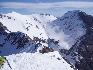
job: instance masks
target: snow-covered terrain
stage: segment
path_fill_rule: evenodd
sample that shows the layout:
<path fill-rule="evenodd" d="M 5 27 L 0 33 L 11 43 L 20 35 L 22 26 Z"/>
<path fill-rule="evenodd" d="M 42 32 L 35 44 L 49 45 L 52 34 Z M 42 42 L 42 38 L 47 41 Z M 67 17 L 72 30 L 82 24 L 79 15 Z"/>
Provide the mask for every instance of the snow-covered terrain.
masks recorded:
<path fill-rule="evenodd" d="M 93 64 L 93 56 L 90 55 L 93 55 L 93 32 L 93 18 L 91 15 L 87 15 L 87 14 L 79 10 L 74 10 L 76 11 L 69 11 L 62 16 L 63 17 L 56 18 L 55 16 L 48 14 L 38 14 L 24 15 L 14 12 L 6 14 L 0 14 L 0 54 L 1 56 L 5 56 L 7 60 L 2 69 L 3 70 L 74 70 L 73 67 L 74 67 L 80 70 L 92 70 Z M 74 66 L 70 66 L 71 63 Z"/>
<path fill-rule="evenodd" d="M 9 28 L 9 31 L 13 32 L 17 32 L 18 31 L 22 32 L 26 34 L 32 39 L 35 37 L 37 37 L 43 39 L 48 39 L 48 38 L 44 29 L 38 21 L 34 20 L 34 18 L 30 16 L 31 17 L 25 16 L 27 15 L 22 15 L 18 13 L 14 12 L 6 14 L 6 17 L 2 19 L 1 17 L 0 21 L 4 24 L 3 25 L 7 27 L 8 30 Z M 12 19 L 8 19 L 7 17 L 8 16 Z M 47 46 L 46 44 L 45 46 Z"/>
<path fill-rule="evenodd" d="M 50 39 L 49 38 L 48 32 L 46 30 L 47 24 L 51 24 L 49 23 L 51 22 L 57 19 L 57 18 L 52 15 L 48 14 L 36 14 L 28 15 L 24 15 L 14 12 L 11 13 L 5 14 L 0 14 L 0 40 L 1 38 L 0 43 L 0 55 L 4 56 L 6 57 L 6 61 L 4 65 L 2 66 L 4 67 L 0 69 L 3 70 L 74 70 L 69 63 L 66 62 L 61 56 L 58 52 L 59 51 L 54 51 L 55 50 L 51 49 L 52 51 L 50 52 L 49 53 L 49 49 L 45 49 L 44 53 L 41 52 L 41 53 L 38 51 L 44 47 L 48 47 L 50 46 L 49 43 L 54 42 L 52 43 L 56 43 Z M 50 41 L 47 40 L 49 39 Z M 53 44 L 52 47 L 53 49 Z"/>
<path fill-rule="evenodd" d="M 24 15 L 14 12 L 6 14 L 0 14 L 0 21 L 2 26 L 1 25 L 1 30 L 2 28 L 4 29 L 4 33 L 6 33 L 6 35 L 3 35 L 1 31 L 1 33 L 0 40 L 1 38 L 0 43 L 1 48 L 0 46 L 0 52 L 4 52 L 0 54 L 3 55 L 5 55 L 15 53 L 22 52 L 26 51 L 24 52 L 30 52 L 34 50 L 35 49 L 37 49 L 37 46 L 41 46 L 42 47 L 46 46 L 48 47 L 47 41 L 48 37 L 48 36 L 44 28 L 44 25 L 48 22 L 52 21 L 56 19 L 57 18 L 51 15 L 45 15 L 33 14 L 29 16 L 30 15 Z M 20 41 L 20 45 L 22 43 L 22 44 L 24 48 L 18 49 L 16 51 L 16 45 L 17 47 Z M 24 39 L 23 38 L 25 37 L 27 38 Z M 27 41 L 24 42 L 25 39 Z M 6 27 L 6 29 L 4 28 L 3 27 Z M 23 40 L 23 42 L 22 40 L 20 39 L 23 39 Z M 8 40 L 7 42 L 5 41 Z M 28 43 L 26 42 L 29 41 Z M 26 39 L 29 39 L 27 40 Z M 7 51 L 4 51 L 5 50 Z"/>
<path fill-rule="evenodd" d="M 46 27 L 46 23 L 47 25 L 48 23 L 53 21 L 57 19 L 55 16 L 48 14 L 32 14 L 31 16 L 36 20 L 44 27 Z"/>
<path fill-rule="evenodd" d="M 57 51 L 53 52 L 47 53 L 44 54 L 40 53 L 33 53 L 35 54 L 31 53 L 26 53 L 16 54 L 15 56 L 15 54 L 7 56 L 6 57 L 7 61 L 8 59 L 9 64 L 6 62 L 1 70 L 73 70 L 75 69 L 71 68 L 71 65 L 70 65 L 61 57 Z"/>

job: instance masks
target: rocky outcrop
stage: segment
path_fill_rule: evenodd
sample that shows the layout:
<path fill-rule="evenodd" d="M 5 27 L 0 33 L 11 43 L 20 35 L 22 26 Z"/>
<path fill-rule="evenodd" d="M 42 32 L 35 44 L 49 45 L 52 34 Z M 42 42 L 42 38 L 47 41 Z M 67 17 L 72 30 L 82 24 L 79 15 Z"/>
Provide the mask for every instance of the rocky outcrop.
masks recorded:
<path fill-rule="evenodd" d="M 79 20 L 82 20 L 85 27 L 83 27 L 87 29 L 85 29 L 86 33 L 86 34 L 80 37 L 74 45 L 68 50 L 61 49 L 60 51 L 62 55 L 63 55 L 65 59 L 73 65 L 75 65 L 75 67 L 79 70 L 93 70 L 93 17 L 91 15 L 87 15 L 87 14 L 81 11 L 80 12 L 79 10 L 77 15 L 79 16 Z"/>
<path fill-rule="evenodd" d="M 18 53 L 29 46 L 33 48 L 28 50 L 31 51 L 32 51 L 32 52 L 36 50 L 38 47 L 38 46 L 35 42 L 35 41 L 31 39 L 28 35 L 18 31 L 19 32 L 12 32 L 7 29 L 7 27 L 3 26 L 3 25 L 0 21 L 0 55 L 9 55 L 14 53 Z M 37 46 L 37 48 L 34 47 Z"/>

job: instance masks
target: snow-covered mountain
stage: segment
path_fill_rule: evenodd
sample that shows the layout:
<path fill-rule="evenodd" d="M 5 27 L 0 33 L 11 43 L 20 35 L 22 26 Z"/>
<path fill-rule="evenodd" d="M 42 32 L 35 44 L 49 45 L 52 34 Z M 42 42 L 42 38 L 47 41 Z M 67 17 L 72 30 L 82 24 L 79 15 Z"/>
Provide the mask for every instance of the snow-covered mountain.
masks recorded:
<path fill-rule="evenodd" d="M 6 14 L 0 14 L 0 54 L 1 56 L 5 56 L 7 61 L 6 62 L 3 66 L 4 67 L 0 70 L 27 70 L 25 69 L 32 70 L 30 69 L 35 70 L 60 70 L 58 69 L 65 70 L 73 70 L 73 69 L 70 64 L 69 64 L 61 57 L 59 53 L 55 51 L 51 48 L 46 48 L 50 46 L 49 43 L 51 42 L 55 43 L 54 42 L 52 39 L 50 39 L 48 34 L 45 28 L 46 28 L 46 25 L 53 21 L 57 19 L 57 18 L 49 14 L 33 14 L 29 16 L 30 15 L 22 15 L 18 13 L 14 12 Z M 50 51 L 52 53 L 46 53 Z M 55 64 L 56 66 L 56 67 L 54 66 Z M 58 41 L 54 41 L 56 42 Z M 42 49 L 43 48 L 45 49 Z M 61 65 L 63 66 L 60 66 Z"/>
<path fill-rule="evenodd" d="M 42 39 L 47 39 L 48 38 L 44 29 L 40 24 L 38 21 L 37 21 L 32 17 L 30 16 L 29 18 L 28 16 L 19 14 L 15 12 L 11 12 L 13 13 L 9 13 L 5 15 L 8 16 L 12 19 L 10 21 L 7 17 L 2 19 L 1 20 L 4 26 L 5 25 L 7 28 L 8 29 L 12 32 L 17 32 L 18 31 L 22 32 L 26 34 L 32 39 L 35 37 L 41 38 Z M 7 22 L 8 22 L 8 23 L 7 24 Z M 43 38 L 43 37 L 44 37 L 45 38 Z"/>
<path fill-rule="evenodd" d="M 91 15 L 87 15 L 86 13 L 79 10 L 74 10 L 76 11 L 69 11 L 66 13 L 61 17 L 57 18 L 52 15 L 48 14 L 40 14 L 24 15 L 14 12 L 6 14 L 0 14 L 0 55 L 6 56 L 7 61 L 8 59 L 9 65 L 7 65 L 7 62 L 5 63 L 3 68 L 1 69 L 4 70 L 8 69 L 11 70 L 27 70 L 25 69 L 31 70 L 29 69 L 36 70 L 74 70 L 74 67 L 75 67 L 79 70 L 92 70 L 93 68 L 93 49 L 92 51 L 93 43 L 93 18 Z M 70 66 L 70 65 L 70 64 L 74 66 Z M 21 60 L 19 61 L 18 61 L 19 59 Z M 11 67 L 8 66 L 12 65 L 11 66 Z M 21 59 L 19 58 L 23 58 Z M 57 51 L 59 52 L 56 52 Z"/>
<path fill-rule="evenodd" d="M 32 14 L 31 16 L 27 15 L 22 15 L 18 13 L 14 12 L 11 13 L 5 14 L 0 14 L 1 33 L 0 40 L 1 38 L 0 43 L 0 53 L 1 51 L 0 55 L 6 55 L 14 53 L 23 52 L 23 51 L 27 52 L 31 52 L 36 51 L 34 50 L 38 48 L 38 46 L 44 47 L 45 46 L 49 47 L 48 46 L 47 42 L 48 36 L 44 28 L 43 22 L 44 23 L 46 23 L 54 20 L 55 19 L 57 18 L 51 15 L 40 15 Z M 47 20 L 45 21 L 41 21 L 42 19 Z M 2 33 L 2 29 L 4 30 Z M 15 50 L 16 49 L 18 50 Z"/>
<path fill-rule="evenodd" d="M 69 50 L 72 46 L 73 45 L 74 45 L 77 40 L 82 36 L 86 34 L 86 31 L 84 23 L 79 17 L 78 12 L 80 11 L 70 11 L 66 13 L 65 12 L 64 16 L 61 17 L 55 20 L 49 24 L 47 24 L 46 29 L 46 30 L 48 33 L 49 37 L 56 40 L 57 41 L 59 41 L 59 45 L 60 47 L 58 48 L 62 49 L 66 49 Z"/>

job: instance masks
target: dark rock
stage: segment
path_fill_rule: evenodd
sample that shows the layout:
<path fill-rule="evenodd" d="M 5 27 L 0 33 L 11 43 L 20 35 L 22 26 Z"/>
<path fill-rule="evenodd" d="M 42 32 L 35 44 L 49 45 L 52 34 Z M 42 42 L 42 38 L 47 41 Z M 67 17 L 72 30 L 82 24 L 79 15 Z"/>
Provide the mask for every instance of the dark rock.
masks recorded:
<path fill-rule="evenodd" d="M 86 30 L 86 34 L 79 38 L 76 43 L 72 46 L 73 47 L 68 50 L 61 49 L 60 51 L 62 56 L 64 56 L 67 62 L 71 62 L 69 63 L 75 65 L 75 67 L 79 70 L 93 70 L 93 28 L 92 30 L 93 26 L 93 16 L 89 15 L 88 15 L 85 13 L 81 11 L 77 11 L 76 15 L 77 14 L 79 18 L 79 20 L 83 21 L 85 27 L 84 27 Z"/>
<path fill-rule="evenodd" d="M 43 54 L 45 53 L 52 52 L 55 51 L 53 49 L 48 47 L 45 47 L 41 50 L 38 51 Z"/>

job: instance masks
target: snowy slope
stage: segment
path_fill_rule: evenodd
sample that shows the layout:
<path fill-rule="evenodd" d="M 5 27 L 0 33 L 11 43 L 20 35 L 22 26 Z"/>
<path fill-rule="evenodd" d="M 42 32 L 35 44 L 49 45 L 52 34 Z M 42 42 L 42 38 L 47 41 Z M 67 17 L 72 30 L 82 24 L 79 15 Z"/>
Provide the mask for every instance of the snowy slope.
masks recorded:
<path fill-rule="evenodd" d="M 53 21 L 57 19 L 55 16 L 48 14 L 32 14 L 31 17 L 32 17 L 39 22 L 42 26 L 46 27 L 46 24 Z"/>
<path fill-rule="evenodd" d="M 69 64 L 61 57 L 57 51 L 53 52 L 47 53 L 44 54 L 38 53 L 31 54 L 33 53 L 25 53 L 13 55 L 7 56 L 6 58 L 8 61 L 11 67 L 10 69 L 9 65 L 6 63 L 8 62 L 6 62 L 1 70 L 73 70 L 75 69 L 71 68 Z"/>
<path fill-rule="evenodd" d="M 51 15 L 49 16 L 50 15 L 45 16 L 45 15 L 32 14 L 31 16 L 27 15 L 24 15 L 14 12 L 6 14 L 0 14 L 0 20 L 2 27 L 1 25 L 1 29 L 4 28 L 4 31 L 2 32 L 1 30 L 0 40 L 1 38 L 0 43 L 1 48 L 0 46 L 0 52 L 4 52 L 0 54 L 3 55 L 7 55 L 7 52 L 9 55 L 9 53 L 13 54 L 11 53 L 16 53 L 20 51 L 21 52 L 25 51 L 29 51 L 29 52 L 37 48 L 37 46 L 41 45 L 40 46 L 42 47 L 45 46 L 49 47 L 48 46 L 47 42 L 48 36 L 42 24 L 43 24 L 50 21 L 54 20 L 55 17 Z M 16 51 L 16 47 L 20 45 L 18 45 L 19 43 L 20 40 L 20 44 L 21 46 L 21 41 L 23 45 L 21 49 L 17 49 Z M 29 39 L 29 42 L 24 43 L 24 40 L 28 41 Z M 3 34 L 3 32 L 5 33 L 6 35 Z"/>
<path fill-rule="evenodd" d="M 3 20 L 1 17 L 0 22 L 4 23 L 2 24 L 8 28 L 6 29 L 10 29 L 8 30 L 12 32 L 17 32 L 18 31 L 22 32 L 26 34 L 32 39 L 35 37 L 37 37 L 43 39 L 47 39 L 48 38 L 44 29 L 40 24 L 41 23 L 36 22 L 33 17 L 31 17 L 29 18 L 28 16 L 19 14 L 20 13 L 13 12 L 11 13 L 6 14 L 5 13 L 6 17 L 3 18 Z M 8 16 L 12 18 L 10 19 L 8 19 L 7 17 Z M 46 46 L 47 46 L 47 44 L 43 44 Z"/>

